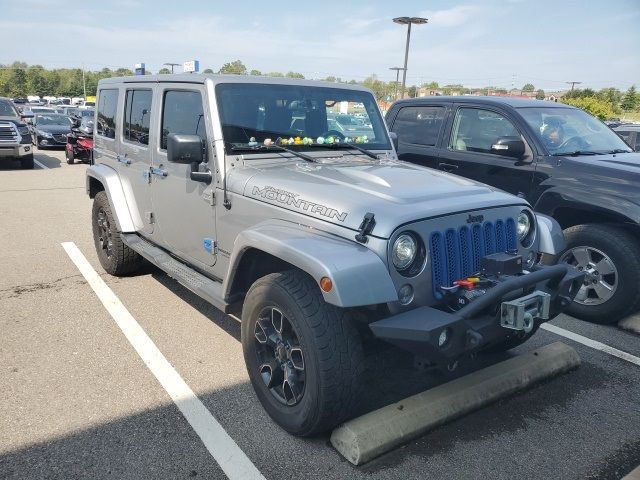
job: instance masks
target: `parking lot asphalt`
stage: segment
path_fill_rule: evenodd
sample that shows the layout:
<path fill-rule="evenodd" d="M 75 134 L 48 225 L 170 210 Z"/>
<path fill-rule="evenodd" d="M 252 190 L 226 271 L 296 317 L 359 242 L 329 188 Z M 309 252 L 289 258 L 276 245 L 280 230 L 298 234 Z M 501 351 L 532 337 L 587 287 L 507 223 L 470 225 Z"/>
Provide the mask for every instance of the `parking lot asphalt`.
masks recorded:
<path fill-rule="evenodd" d="M 103 273 L 95 254 L 90 225 L 91 203 L 84 191 L 84 164 L 66 165 L 62 151 L 38 151 L 36 170 L 22 171 L 18 165 L 0 165 L 0 369 L 0 478 L 23 479 L 58 478 L 225 478 L 225 474 L 165 390 L 143 362 L 60 244 L 73 242 L 176 371 L 266 479 L 311 478 L 334 479 L 505 478 L 619 479 L 640 463 L 640 366 L 541 329 L 532 340 L 509 354 L 479 357 L 476 363 L 464 365 L 452 374 L 415 371 L 408 356 L 383 344 L 369 345 L 366 389 L 362 411 L 374 409 L 512 355 L 561 339 L 576 349 L 583 360 L 579 368 L 436 429 L 425 436 L 360 467 L 353 467 L 330 446 L 327 435 L 312 439 L 297 439 L 280 430 L 261 409 L 247 378 L 239 338 L 239 321 L 218 311 L 149 264 L 136 276 L 115 278 Z M 609 326 L 591 325 L 563 315 L 552 324 L 635 355 L 640 355 L 640 337 Z"/>

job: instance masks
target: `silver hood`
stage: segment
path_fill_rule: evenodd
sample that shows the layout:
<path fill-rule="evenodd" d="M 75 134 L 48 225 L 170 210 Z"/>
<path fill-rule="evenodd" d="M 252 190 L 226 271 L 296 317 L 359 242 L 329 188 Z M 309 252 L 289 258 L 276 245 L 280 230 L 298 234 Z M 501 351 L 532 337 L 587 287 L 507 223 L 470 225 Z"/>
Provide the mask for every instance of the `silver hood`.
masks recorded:
<path fill-rule="evenodd" d="M 399 225 L 426 218 L 459 212 L 526 203 L 521 199 L 488 186 L 461 177 L 399 161 L 352 160 L 348 161 L 326 161 L 319 163 L 296 162 L 292 161 L 273 163 L 246 162 L 244 167 L 237 167 L 230 171 L 228 182 L 231 189 L 245 196 L 357 230 L 367 212 L 374 213 L 376 224 L 371 235 L 387 239 Z"/>

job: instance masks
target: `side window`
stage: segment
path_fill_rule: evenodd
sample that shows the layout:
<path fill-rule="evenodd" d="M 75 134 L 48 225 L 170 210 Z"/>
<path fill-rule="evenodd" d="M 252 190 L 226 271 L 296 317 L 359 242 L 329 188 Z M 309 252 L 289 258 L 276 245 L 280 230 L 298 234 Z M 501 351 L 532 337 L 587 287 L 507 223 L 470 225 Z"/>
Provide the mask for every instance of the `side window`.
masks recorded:
<path fill-rule="evenodd" d="M 96 130 L 97 134 L 111 139 L 115 138 L 116 125 L 115 123 L 118 98 L 118 89 L 102 89 L 99 93 L 99 99 Z"/>
<path fill-rule="evenodd" d="M 201 92 L 195 91 L 177 91 L 168 91 L 164 92 L 162 122 L 162 133 L 160 139 L 160 148 L 165 150 L 167 145 L 167 137 L 170 133 L 183 134 L 198 135 L 204 140 L 206 140 L 206 131 Z"/>
<path fill-rule="evenodd" d="M 436 145 L 443 121 L 445 112 L 445 108 L 441 106 L 418 106 L 414 107 L 407 107 L 401 108 L 397 116 L 393 125 L 392 131 L 398 134 L 400 142 L 432 146 Z"/>
<path fill-rule="evenodd" d="M 148 145 L 149 139 L 149 129 L 151 110 L 152 94 L 152 90 L 127 90 L 125 99 L 124 130 L 124 140 L 143 145 Z"/>
<path fill-rule="evenodd" d="M 520 134 L 511 122 L 503 116 L 495 112 L 491 111 L 474 108 L 460 108 L 457 112 L 454 121 L 450 145 L 450 148 L 454 150 L 486 153 L 490 153 L 491 146 L 501 137 L 516 137 L 520 138 Z"/>

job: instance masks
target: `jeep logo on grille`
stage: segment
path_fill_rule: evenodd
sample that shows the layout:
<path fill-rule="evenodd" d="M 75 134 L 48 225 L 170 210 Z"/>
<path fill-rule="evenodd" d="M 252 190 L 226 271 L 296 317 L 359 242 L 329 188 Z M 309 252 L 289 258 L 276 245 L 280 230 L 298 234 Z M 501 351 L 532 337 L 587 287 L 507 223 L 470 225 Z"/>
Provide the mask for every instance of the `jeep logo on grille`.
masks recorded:
<path fill-rule="evenodd" d="M 470 213 L 466 221 L 468 224 L 475 223 L 480 223 L 484 220 L 484 216 L 482 215 L 472 215 Z"/>

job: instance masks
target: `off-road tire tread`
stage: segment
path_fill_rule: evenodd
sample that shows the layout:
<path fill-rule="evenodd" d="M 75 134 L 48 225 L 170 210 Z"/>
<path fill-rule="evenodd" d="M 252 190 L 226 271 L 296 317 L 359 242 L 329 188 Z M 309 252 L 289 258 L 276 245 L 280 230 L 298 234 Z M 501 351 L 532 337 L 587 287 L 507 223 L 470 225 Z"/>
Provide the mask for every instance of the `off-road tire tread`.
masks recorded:
<path fill-rule="evenodd" d="M 33 153 L 25 156 L 20 159 L 22 169 L 34 169 L 34 157 Z"/>
<path fill-rule="evenodd" d="M 143 262 L 143 258 L 123 242 L 117 229 L 116 224 L 107 195 L 105 191 L 100 191 L 95 195 L 92 213 L 92 223 L 94 231 L 94 241 L 100 262 L 107 273 L 116 276 L 122 276 L 133 273 L 139 269 Z M 112 231 L 112 239 L 113 249 L 112 260 L 110 261 L 98 246 L 97 241 L 95 221 L 99 207 L 102 207 L 109 220 L 109 224 Z"/>
<path fill-rule="evenodd" d="M 299 432 L 299 436 L 313 436 L 328 430 L 351 417 L 356 410 L 362 393 L 362 381 L 365 369 L 363 348 L 360 337 L 347 311 L 325 302 L 318 286 L 307 273 L 295 269 L 277 273 L 269 274 L 256 281 L 249 290 L 247 297 L 251 295 L 252 290 L 261 286 L 275 283 L 288 293 L 301 310 L 314 337 L 312 341 L 316 344 L 320 375 L 320 385 L 317 421 L 304 432 Z"/>

